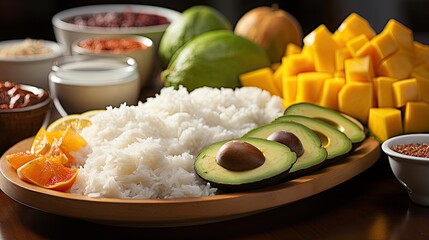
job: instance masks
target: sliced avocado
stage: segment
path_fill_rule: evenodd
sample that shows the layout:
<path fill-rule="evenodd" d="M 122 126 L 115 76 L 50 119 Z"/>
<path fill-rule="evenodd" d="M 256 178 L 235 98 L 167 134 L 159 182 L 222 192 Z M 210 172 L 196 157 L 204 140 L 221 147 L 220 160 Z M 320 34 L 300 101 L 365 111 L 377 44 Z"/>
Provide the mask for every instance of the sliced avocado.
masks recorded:
<path fill-rule="evenodd" d="M 323 164 L 328 155 L 326 149 L 322 146 L 322 142 L 315 132 L 309 128 L 299 123 L 295 122 L 278 122 L 274 123 L 271 123 L 260 126 L 251 130 L 242 137 L 253 137 L 266 139 L 272 134 L 279 131 L 285 131 L 290 132 L 296 135 L 301 142 L 303 146 L 303 154 L 297 158 L 297 160 L 290 170 L 290 174 L 287 178 L 293 178 L 304 175 L 310 172 L 315 170 Z"/>
<path fill-rule="evenodd" d="M 285 111 L 283 115 L 300 115 L 309 117 L 319 119 L 333 126 L 346 135 L 352 142 L 355 147 L 362 143 L 366 137 L 366 133 L 362 127 L 363 126 L 356 123 L 357 120 L 353 121 L 350 116 L 345 116 L 341 113 L 332 109 L 326 108 L 315 104 L 309 103 L 298 103 L 288 107 Z"/>
<path fill-rule="evenodd" d="M 280 143 L 264 139 L 246 137 L 232 140 L 228 140 L 214 143 L 204 148 L 196 158 L 194 166 L 196 173 L 203 179 L 207 181 L 214 187 L 227 192 L 249 190 L 272 185 L 278 183 L 286 177 L 292 166 L 296 161 L 296 154 L 290 150 L 290 148 Z M 265 160 L 262 165 L 249 170 L 230 170 L 220 165 L 217 159 L 219 151 L 224 145 L 231 141 L 240 141 L 251 144 L 263 153 Z M 244 154 L 236 154 L 239 156 Z"/>
<path fill-rule="evenodd" d="M 350 139 L 342 132 L 341 132 L 327 123 L 321 120 L 304 116 L 294 115 L 285 115 L 279 117 L 274 120 L 274 122 L 296 122 L 304 125 L 309 128 L 317 134 L 322 142 L 322 145 L 326 150 L 328 154 L 326 161 L 331 162 L 347 155 L 352 149 L 352 143 Z"/>

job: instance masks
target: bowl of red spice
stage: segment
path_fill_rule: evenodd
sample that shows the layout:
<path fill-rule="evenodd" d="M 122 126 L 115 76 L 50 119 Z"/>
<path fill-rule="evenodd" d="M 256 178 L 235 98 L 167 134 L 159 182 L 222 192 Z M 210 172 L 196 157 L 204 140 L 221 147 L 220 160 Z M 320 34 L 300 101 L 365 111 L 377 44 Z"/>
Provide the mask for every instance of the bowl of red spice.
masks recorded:
<path fill-rule="evenodd" d="M 429 133 L 417 133 L 415 134 L 409 134 L 397 136 L 386 140 L 382 145 L 382 149 L 388 156 L 390 166 L 395 176 L 408 192 L 411 201 L 417 204 L 425 206 L 429 206 Z"/>
<path fill-rule="evenodd" d="M 42 126 L 46 125 L 50 117 L 51 99 L 48 91 L 38 87 L 6 81 L 0 81 L 0 155 L 10 147 L 21 140 L 35 135 Z"/>
<path fill-rule="evenodd" d="M 141 85 L 142 88 L 146 85 L 148 78 L 152 72 L 154 52 L 153 44 L 152 40 L 146 37 L 135 35 L 117 35 L 113 36 L 105 36 L 89 37 L 77 40 L 72 45 L 72 55 L 84 55 L 97 57 L 132 57 L 136 62 Z"/>
<path fill-rule="evenodd" d="M 52 18 L 52 22 L 55 35 L 58 42 L 64 44 L 67 56 L 71 54 L 71 46 L 74 41 L 82 38 L 100 35 L 122 35 L 127 34 L 144 36 L 149 38 L 154 42 L 155 48 L 158 44 L 160 39 L 168 25 L 175 19 L 180 18 L 180 12 L 170 9 L 156 6 L 132 4 L 101 4 L 97 5 L 91 5 L 67 9 L 57 13 Z"/>

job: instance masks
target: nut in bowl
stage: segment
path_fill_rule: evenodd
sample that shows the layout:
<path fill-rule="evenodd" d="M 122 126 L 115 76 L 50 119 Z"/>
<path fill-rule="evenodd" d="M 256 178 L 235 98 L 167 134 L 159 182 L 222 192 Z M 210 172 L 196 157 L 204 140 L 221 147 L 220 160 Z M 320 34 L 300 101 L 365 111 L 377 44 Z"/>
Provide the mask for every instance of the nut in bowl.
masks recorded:
<path fill-rule="evenodd" d="M 410 197 L 411 201 L 417 204 L 425 206 L 429 206 L 429 134 L 408 134 L 394 137 L 387 140 L 382 144 L 382 150 L 387 154 L 391 168 L 395 176 L 399 181 L 407 190 Z"/>
<path fill-rule="evenodd" d="M 9 82 L 0 82 L 0 154 L 2 153 L 14 144 L 24 139 L 35 135 L 41 127 L 45 125 L 50 115 L 51 101 L 48 91 L 37 87 Z"/>
<path fill-rule="evenodd" d="M 140 79 L 142 88 L 146 84 L 152 69 L 154 52 L 153 49 L 153 42 L 148 38 L 136 35 L 119 35 L 115 36 L 91 37 L 78 40 L 72 44 L 72 51 L 75 56 L 77 54 L 84 55 L 106 57 L 112 57 L 121 56 L 134 58 L 136 60 Z"/>
<path fill-rule="evenodd" d="M 52 63 L 63 55 L 63 50 L 60 44 L 51 41 L 28 39 L 19 39 L 17 40 L 9 40 L 0 42 L 0 81 L 8 81 L 20 84 L 27 84 L 33 86 L 39 87 L 44 89 L 48 89 L 48 76 L 51 69 Z"/>
<path fill-rule="evenodd" d="M 92 110 L 104 109 L 109 106 L 116 107 L 124 103 L 128 105 L 133 105 L 137 103 L 139 99 L 141 86 L 136 62 L 133 58 L 125 57 L 97 57 L 78 55 L 73 56 L 66 56 L 60 59 L 52 66 L 52 70 L 49 76 L 49 81 L 50 89 L 54 103 L 57 109 L 62 116 L 70 114 L 78 114 Z"/>
<path fill-rule="evenodd" d="M 57 41 L 65 45 L 67 54 L 71 54 L 71 47 L 72 43 L 79 39 L 96 36 L 106 35 L 110 36 L 115 35 L 141 35 L 149 38 L 153 41 L 154 46 L 158 46 L 160 39 L 168 25 L 175 19 L 179 17 L 180 13 L 174 10 L 155 6 L 126 4 L 108 4 L 104 5 L 92 5 L 68 9 L 55 14 L 52 19 L 54 31 Z M 96 17 L 98 20 L 103 19 L 103 21 L 93 21 Z"/>

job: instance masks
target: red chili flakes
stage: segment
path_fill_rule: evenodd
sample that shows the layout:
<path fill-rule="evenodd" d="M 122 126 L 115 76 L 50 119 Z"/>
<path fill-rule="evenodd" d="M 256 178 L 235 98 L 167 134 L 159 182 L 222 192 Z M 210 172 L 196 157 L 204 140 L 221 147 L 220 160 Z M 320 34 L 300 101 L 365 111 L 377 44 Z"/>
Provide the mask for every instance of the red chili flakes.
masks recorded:
<path fill-rule="evenodd" d="M 425 143 L 420 144 L 414 143 L 416 144 L 401 144 L 393 146 L 391 149 L 396 152 L 406 155 L 412 156 L 419 157 L 429 158 L 429 144 Z"/>
<path fill-rule="evenodd" d="M 88 39 L 79 43 L 79 46 L 87 49 L 93 51 L 91 52 L 111 51 L 117 53 L 119 53 L 125 51 L 130 51 L 139 49 L 143 49 L 143 50 L 147 48 L 146 46 L 135 40 L 131 39 L 124 39 L 120 38 L 122 39 Z"/>

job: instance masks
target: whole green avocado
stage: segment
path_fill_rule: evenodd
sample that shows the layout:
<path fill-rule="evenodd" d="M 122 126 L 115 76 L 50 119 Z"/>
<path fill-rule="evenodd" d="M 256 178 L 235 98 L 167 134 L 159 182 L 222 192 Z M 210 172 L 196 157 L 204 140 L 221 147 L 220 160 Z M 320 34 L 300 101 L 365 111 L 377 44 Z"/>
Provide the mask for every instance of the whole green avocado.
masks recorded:
<path fill-rule="evenodd" d="M 188 42 L 176 52 L 167 68 L 160 74 L 166 88 L 172 86 L 177 88 L 180 84 L 190 91 L 205 86 L 219 88 L 233 88 L 240 87 L 239 75 L 246 72 L 270 66 L 270 61 L 265 51 L 257 44 L 230 31 L 224 30 L 216 30 L 201 34 Z"/>
<path fill-rule="evenodd" d="M 160 41 L 159 50 L 159 56 L 164 68 L 167 66 L 173 55 L 179 48 L 194 37 L 206 32 L 214 30 L 232 30 L 232 26 L 228 19 L 221 13 L 217 10 L 211 7 L 203 5 L 198 5 L 189 8 L 182 13 L 180 17 L 171 23 L 167 28 Z"/>

